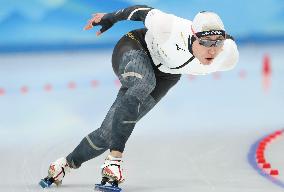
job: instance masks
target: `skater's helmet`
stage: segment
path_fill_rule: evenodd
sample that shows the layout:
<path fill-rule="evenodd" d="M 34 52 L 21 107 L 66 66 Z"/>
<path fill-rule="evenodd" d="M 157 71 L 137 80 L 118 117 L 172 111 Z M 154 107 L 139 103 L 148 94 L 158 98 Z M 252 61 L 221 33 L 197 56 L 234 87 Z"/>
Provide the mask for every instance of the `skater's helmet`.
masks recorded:
<path fill-rule="evenodd" d="M 211 35 L 221 35 L 225 37 L 225 28 L 223 23 L 221 19 L 216 13 L 208 11 L 204 11 L 200 12 L 194 17 L 191 28 L 192 31 L 198 38 Z"/>

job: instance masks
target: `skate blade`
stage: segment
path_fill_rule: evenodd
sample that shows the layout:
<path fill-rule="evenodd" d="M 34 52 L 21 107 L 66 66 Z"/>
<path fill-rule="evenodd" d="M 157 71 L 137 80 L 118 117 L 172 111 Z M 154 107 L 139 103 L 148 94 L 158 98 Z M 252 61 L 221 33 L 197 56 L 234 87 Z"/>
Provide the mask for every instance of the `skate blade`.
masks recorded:
<path fill-rule="evenodd" d="M 95 184 L 95 191 L 104 192 L 120 192 L 122 189 L 118 187 L 112 186 L 107 185 Z"/>
<path fill-rule="evenodd" d="M 50 181 L 43 179 L 39 182 L 39 184 L 42 188 L 46 188 L 51 186 L 50 185 L 52 184 Z"/>

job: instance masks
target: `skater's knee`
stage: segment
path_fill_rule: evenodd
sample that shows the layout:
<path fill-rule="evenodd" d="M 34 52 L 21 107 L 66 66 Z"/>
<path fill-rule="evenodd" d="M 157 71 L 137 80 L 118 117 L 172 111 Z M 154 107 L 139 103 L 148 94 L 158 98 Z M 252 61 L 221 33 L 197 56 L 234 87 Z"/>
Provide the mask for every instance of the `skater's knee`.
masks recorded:
<path fill-rule="evenodd" d="M 130 88 L 128 90 L 126 94 L 129 95 L 130 95 L 136 98 L 142 103 L 148 98 L 151 93 L 155 88 L 156 84 L 156 82 L 150 82 L 152 83 L 147 82 L 149 83 L 141 83 L 137 84 Z"/>

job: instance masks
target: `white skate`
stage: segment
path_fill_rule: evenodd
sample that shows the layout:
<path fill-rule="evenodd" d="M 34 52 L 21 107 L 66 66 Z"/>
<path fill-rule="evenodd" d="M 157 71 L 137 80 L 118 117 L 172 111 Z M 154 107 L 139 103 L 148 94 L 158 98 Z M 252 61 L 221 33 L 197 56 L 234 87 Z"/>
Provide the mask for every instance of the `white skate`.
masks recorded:
<path fill-rule="evenodd" d="M 48 187 L 53 183 L 54 183 L 58 186 L 62 184 L 62 181 L 66 173 L 69 173 L 71 169 L 66 160 L 66 158 L 61 158 L 52 163 L 51 164 L 48 171 L 48 176 L 45 178 L 41 180 L 39 184 L 44 188 Z"/>
<path fill-rule="evenodd" d="M 102 177 L 102 179 L 101 184 L 104 185 L 108 182 L 109 183 L 113 186 L 117 187 L 117 186 L 125 181 L 125 179 L 123 176 L 122 162 L 123 162 L 121 158 L 115 158 L 109 155 L 105 160 L 105 161 L 101 168 L 102 168 L 102 173 L 101 171 Z"/>

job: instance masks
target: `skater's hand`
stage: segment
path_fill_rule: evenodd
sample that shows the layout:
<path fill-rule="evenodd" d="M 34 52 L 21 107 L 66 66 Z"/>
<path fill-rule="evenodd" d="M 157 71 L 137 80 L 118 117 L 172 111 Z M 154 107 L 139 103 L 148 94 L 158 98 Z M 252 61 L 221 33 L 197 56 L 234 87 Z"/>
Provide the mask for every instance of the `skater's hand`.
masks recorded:
<path fill-rule="evenodd" d="M 107 18 L 102 18 L 107 14 L 103 13 L 95 13 L 97 14 L 93 14 L 92 17 L 88 22 L 84 28 L 85 30 L 89 30 L 93 28 L 95 26 L 101 25 L 102 26 L 100 30 L 96 32 L 97 37 L 98 36 L 100 35 L 107 30 L 112 27 L 113 24 L 110 22 L 109 21 Z"/>

